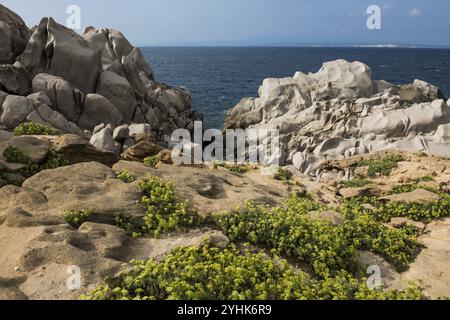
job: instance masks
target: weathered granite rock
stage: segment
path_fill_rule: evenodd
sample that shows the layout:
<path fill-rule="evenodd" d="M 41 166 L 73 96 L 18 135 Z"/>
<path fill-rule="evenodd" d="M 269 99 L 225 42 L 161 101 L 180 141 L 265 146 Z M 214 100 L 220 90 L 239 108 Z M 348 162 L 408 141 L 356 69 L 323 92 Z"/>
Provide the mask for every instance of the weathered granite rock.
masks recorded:
<path fill-rule="evenodd" d="M 126 160 L 133 161 L 142 161 L 146 158 L 151 156 L 155 156 L 164 149 L 161 146 L 151 141 L 147 140 L 143 140 L 134 145 L 130 147 L 122 154 L 122 158 Z"/>
<path fill-rule="evenodd" d="M 94 93 L 96 86 L 98 77 L 101 71 L 101 55 L 100 51 L 82 37 L 73 31 L 57 23 L 51 18 L 44 18 L 36 28 L 24 52 L 17 60 L 23 65 L 33 77 L 41 73 L 45 73 L 60 77 L 69 82 L 71 86 L 86 93 Z"/>
<path fill-rule="evenodd" d="M 0 123 L 4 125 L 9 129 L 12 130 L 17 127 L 20 123 L 25 121 L 27 117 L 34 109 L 34 102 L 31 100 L 25 97 L 9 95 L 5 98 L 1 107 L 1 111 Z"/>
<path fill-rule="evenodd" d="M 380 198 L 380 200 L 390 202 L 394 202 L 415 203 L 426 203 L 439 201 L 441 198 L 440 196 L 434 193 L 424 189 L 417 189 L 411 192 L 388 196 Z"/>
<path fill-rule="evenodd" d="M 52 106 L 68 120 L 73 122 L 77 122 L 79 118 L 81 108 L 84 98 L 82 93 L 72 88 L 69 82 L 60 77 L 42 73 L 35 76 L 33 80 L 33 93 L 45 92 L 52 102 Z"/>
<path fill-rule="evenodd" d="M 119 126 L 114 129 L 113 136 L 114 141 L 122 142 L 129 138 L 129 125 L 125 124 L 120 126 Z"/>
<path fill-rule="evenodd" d="M 422 81 L 417 80 L 411 85 L 396 85 L 381 81 L 373 81 L 369 67 L 362 63 L 339 60 L 325 63 L 318 73 L 307 75 L 298 71 L 293 78 L 273 79 L 266 79 L 260 88 L 258 98 L 245 98 L 237 106 L 230 110 L 225 124 L 225 128 L 248 128 L 264 130 L 278 130 L 282 149 L 287 153 L 287 164 L 293 164 L 295 168 L 304 173 L 314 176 L 320 176 L 321 164 L 328 160 L 341 160 L 352 156 L 368 154 L 378 151 L 395 149 L 410 152 L 418 152 L 423 151 L 429 154 L 444 156 L 450 154 L 450 144 L 447 139 L 449 133 L 445 128 L 450 122 L 450 110 L 438 88 Z"/>
<path fill-rule="evenodd" d="M 109 152 L 114 152 L 115 148 L 114 147 L 114 141 L 112 135 L 112 131 L 110 127 L 106 127 L 101 130 L 93 135 L 91 138 L 90 142 L 93 146 L 102 151 Z"/>
<path fill-rule="evenodd" d="M 0 89 L 11 94 L 13 94 L 25 96 L 31 93 L 31 79 L 28 73 L 25 69 L 18 65 L 0 65 Z"/>
<path fill-rule="evenodd" d="M 8 144 L 17 148 L 21 150 L 32 162 L 37 164 L 43 161 L 46 157 L 50 149 L 50 142 L 45 139 L 40 139 L 30 136 L 20 136 L 18 137 L 14 137 Z"/>
<path fill-rule="evenodd" d="M 111 152 L 105 152 L 97 149 L 93 146 L 87 140 L 75 135 L 68 134 L 61 136 L 54 142 L 55 146 L 55 150 L 63 155 L 70 163 L 74 164 L 86 162 L 98 162 L 110 167 L 111 167 L 121 159 L 118 156 Z"/>
<path fill-rule="evenodd" d="M 110 124 L 114 127 L 118 126 L 122 121 L 122 115 L 118 109 L 107 99 L 100 95 L 96 94 L 88 94 L 85 99 L 83 112 L 78 122 L 81 129 L 92 130 L 101 122 L 105 122 Z"/>
<path fill-rule="evenodd" d="M 106 98 L 120 111 L 122 115 L 122 119 L 124 123 L 129 123 L 133 118 L 135 114 L 137 107 L 137 101 L 132 87 L 126 78 L 119 75 L 110 71 L 106 71 L 101 74 L 98 84 L 97 88 L 96 93 Z"/>
<path fill-rule="evenodd" d="M 151 134 L 151 129 L 152 129 L 150 125 L 142 123 L 143 124 L 138 124 L 134 123 L 129 126 L 129 136 L 133 138 L 138 137 L 136 136 L 142 135 L 147 136 Z"/>
<path fill-rule="evenodd" d="M 14 64 L 15 58 L 23 52 L 31 35 L 30 31 L 21 18 L 16 14 L 7 8 L 0 4 L 0 44 L 1 42 L 0 51 L 0 64 Z"/>

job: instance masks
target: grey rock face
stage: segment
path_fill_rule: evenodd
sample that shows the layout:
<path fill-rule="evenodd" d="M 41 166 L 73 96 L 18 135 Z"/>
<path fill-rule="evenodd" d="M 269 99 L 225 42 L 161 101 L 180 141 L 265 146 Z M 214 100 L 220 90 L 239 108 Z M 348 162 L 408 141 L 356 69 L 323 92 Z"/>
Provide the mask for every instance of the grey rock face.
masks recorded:
<path fill-rule="evenodd" d="M 16 147 L 23 152 L 30 158 L 33 163 L 39 163 L 43 161 L 47 155 L 50 149 L 50 144 L 48 140 L 35 138 L 30 136 L 22 136 L 18 137 L 14 137 L 9 143 L 10 146 Z"/>
<path fill-rule="evenodd" d="M 57 23 L 51 18 L 43 18 L 35 30 L 24 52 L 17 60 L 28 70 L 32 77 L 40 73 L 46 73 L 63 78 L 67 81 L 74 87 L 86 93 L 91 93 L 95 91 L 96 83 L 101 70 L 101 58 L 100 51 L 87 41 L 72 30 L 65 27 Z"/>
<path fill-rule="evenodd" d="M 15 94 L 28 97 L 33 102 L 34 110 L 25 106 L 14 110 L 8 105 L 4 107 L 6 112 L 0 125 L 5 125 L 9 128 L 21 121 L 31 121 L 49 125 L 62 131 L 86 137 L 91 137 L 90 131 L 103 122 L 114 127 L 124 124 L 138 123 L 147 124 L 157 133 L 161 133 L 157 140 L 163 142 L 162 136 L 169 134 L 178 127 L 187 128 L 190 122 L 192 98 L 188 90 L 184 88 L 175 88 L 156 82 L 153 72 L 139 48 L 133 47 L 123 34 L 116 30 L 88 27 L 82 36 L 56 22 L 51 18 L 44 18 L 32 31 L 28 30 L 19 17 L 0 5 L 0 35 L 2 46 L 0 50 L 0 64 L 5 63 L 10 65 L 0 66 L 0 90 L 8 94 Z M 0 94 L 0 106 L 5 98 L 6 94 Z M 12 119 L 12 115 L 18 116 L 17 121 Z"/>
<path fill-rule="evenodd" d="M 133 138 L 140 135 L 150 135 L 151 133 L 151 126 L 148 124 L 131 124 L 129 127 L 129 136 Z"/>
<path fill-rule="evenodd" d="M 381 81 L 372 81 L 370 67 L 357 61 L 352 63 L 342 60 L 325 63 L 318 73 L 307 75 L 298 71 L 293 78 L 273 79 L 266 79 L 260 88 L 258 98 L 245 98 L 234 108 L 230 110 L 226 122 L 226 128 L 248 128 L 271 130 L 279 130 L 282 147 L 288 154 L 287 161 L 300 171 L 312 175 L 319 175 L 320 164 L 327 160 L 341 160 L 348 157 L 390 149 L 413 152 L 424 151 L 431 154 L 445 156 L 450 155 L 449 131 L 445 128 L 450 124 L 450 110 L 438 88 L 430 84 L 417 80 L 411 85 L 396 85 Z"/>
<path fill-rule="evenodd" d="M 114 127 L 118 125 L 122 122 L 122 116 L 120 112 L 109 100 L 102 96 L 97 94 L 88 94 L 85 100 L 83 113 L 80 118 L 79 122 L 78 122 L 81 129 L 93 130 L 98 123 L 104 122 L 112 124 Z"/>
<path fill-rule="evenodd" d="M 45 92 L 50 99 L 55 109 L 70 121 L 76 122 L 78 121 L 83 98 L 81 92 L 75 90 L 71 87 L 70 83 L 62 78 L 48 74 L 43 73 L 35 76 L 32 83 L 34 93 Z"/>
<path fill-rule="evenodd" d="M 126 123 L 125 125 L 123 125 L 116 127 L 113 133 L 113 137 L 114 141 L 122 142 L 128 138 L 129 138 L 129 127 Z"/>
<path fill-rule="evenodd" d="M 18 126 L 21 122 L 25 121 L 27 117 L 34 109 L 34 105 L 33 101 L 25 97 L 8 95 L 5 99 L 1 107 L 1 111 L 0 123 L 6 126 L 8 129 L 12 130 Z"/>
<path fill-rule="evenodd" d="M 16 14 L 2 5 L 0 3 L 0 44 L 1 42 L 0 51 L 0 64 L 14 64 L 15 58 L 23 52 L 29 39 L 31 34 L 29 30 L 22 19 Z"/>
<path fill-rule="evenodd" d="M 115 73 L 108 71 L 106 71 L 101 74 L 98 85 L 96 93 L 105 97 L 121 112 L 124 123 L 129 123 L 133 119 L 137 106 L 137 101 L 134 94 L 134 91 L 127 79 Z"/>
<path fill-rule="evenodd" d="M 107 152 L 115 152 L 114 141 L 112 137 L 112 132 L 111 128 L 107 127 L 106 127 L 93 135 L 90 141 L 91 144 L 99 150 Z"/>
<path fill-rule="evenodd" d="M 31 93 L 31 79 L 28 73 L 25 69 L 18 65 L 0 65 L 0 88 L 6 92 L 11 94 L 15 94 L 25 96 Z"/>

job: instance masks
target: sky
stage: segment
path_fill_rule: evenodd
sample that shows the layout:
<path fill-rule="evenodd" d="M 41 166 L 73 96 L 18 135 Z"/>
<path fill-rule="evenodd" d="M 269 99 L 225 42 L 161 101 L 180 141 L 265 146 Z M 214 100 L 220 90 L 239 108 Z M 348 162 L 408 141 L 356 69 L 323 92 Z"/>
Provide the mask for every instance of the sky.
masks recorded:
<path fill-rule="evenodd" d="M 64 25 L 69 17 L 66 11 L 70 5 L 77 5 L 81 10 L 81 28 L 88 26 L 113 28 L 122 31 L 134 45 L 144 46 L 237 45 L 247 46 L 268 45 L 326 45 L 389 44 L 439 46 L 450 46 L 450 0 L 255 0 L 135 0 L 121 1 L 99 0 L 0 0 L 1 3 L 20 15 L 30 27 L 38 23 L 42 17 L 51 16 Z M 371 4 L 381 7 L 381 30 L 369 30 L 367 26 L 367 9 Z"/>

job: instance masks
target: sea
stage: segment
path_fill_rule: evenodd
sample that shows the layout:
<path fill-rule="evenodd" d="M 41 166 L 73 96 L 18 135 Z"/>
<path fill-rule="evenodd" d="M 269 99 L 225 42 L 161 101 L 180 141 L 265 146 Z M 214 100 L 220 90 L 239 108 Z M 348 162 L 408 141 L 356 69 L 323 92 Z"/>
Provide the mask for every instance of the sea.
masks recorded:
<path fill-rule="evenodd" d="M 141 49 L 145 57 L 152 67 L 158 81 L 174 86 L 185 86 L 190 90 L 193 96 L 193 108 L 203 113 L 205 117 L 204 127 L 209 128 L 222 128 L 228 110 L 234 106 L 244 97 L 255 97 L 263 80 L 270 77 L 287 77 L 292 76 L 298 71 L 307 72 L 318 72 L 323 62 L 339 59 L 364 62 L 371 67 L 374 79 L 381 79 L 397 84 L 410 83 L 417 79 L 423 80 L 440 87 L 445 96 L 450 97 L 450 49 L 398 48 L 365 48 L 279 47 L 146 47 Z"/>

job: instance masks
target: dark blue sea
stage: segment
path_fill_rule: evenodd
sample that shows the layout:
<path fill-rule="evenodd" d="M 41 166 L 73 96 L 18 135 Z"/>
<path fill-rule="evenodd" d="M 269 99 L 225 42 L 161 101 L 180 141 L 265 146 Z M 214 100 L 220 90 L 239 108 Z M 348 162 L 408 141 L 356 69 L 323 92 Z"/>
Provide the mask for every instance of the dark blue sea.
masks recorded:
<path fill-rule="evenodd" d="M 446 49 L 355 48 L 259 48 L 209 47 L 184 48 L 172 47 L 153 47 L 142 49 L 146 58 L 152 66 L 159 81 L 175 86 L 187 86 L 193 95 L 194 109 L 204 112 L 205 118 L 205 126 L 211 128 L 222 128 L 227 110 L 237 104 L 243 97 L 256 96 L 259 87 L 264 79 L 270 77 L 282 77 L 293 76 L 296 71 L 311 72 L 317 72 L 321 66 L 323 62 L 342 58 L 351 61 L 359 60 L 367 64 L 372 68 L 374 79 L 382 79 L 395 83 L 409 83 L 416 79 L 424 80 L 440 87 L 446 96 L 450 96 L 450 50 Z"/>

